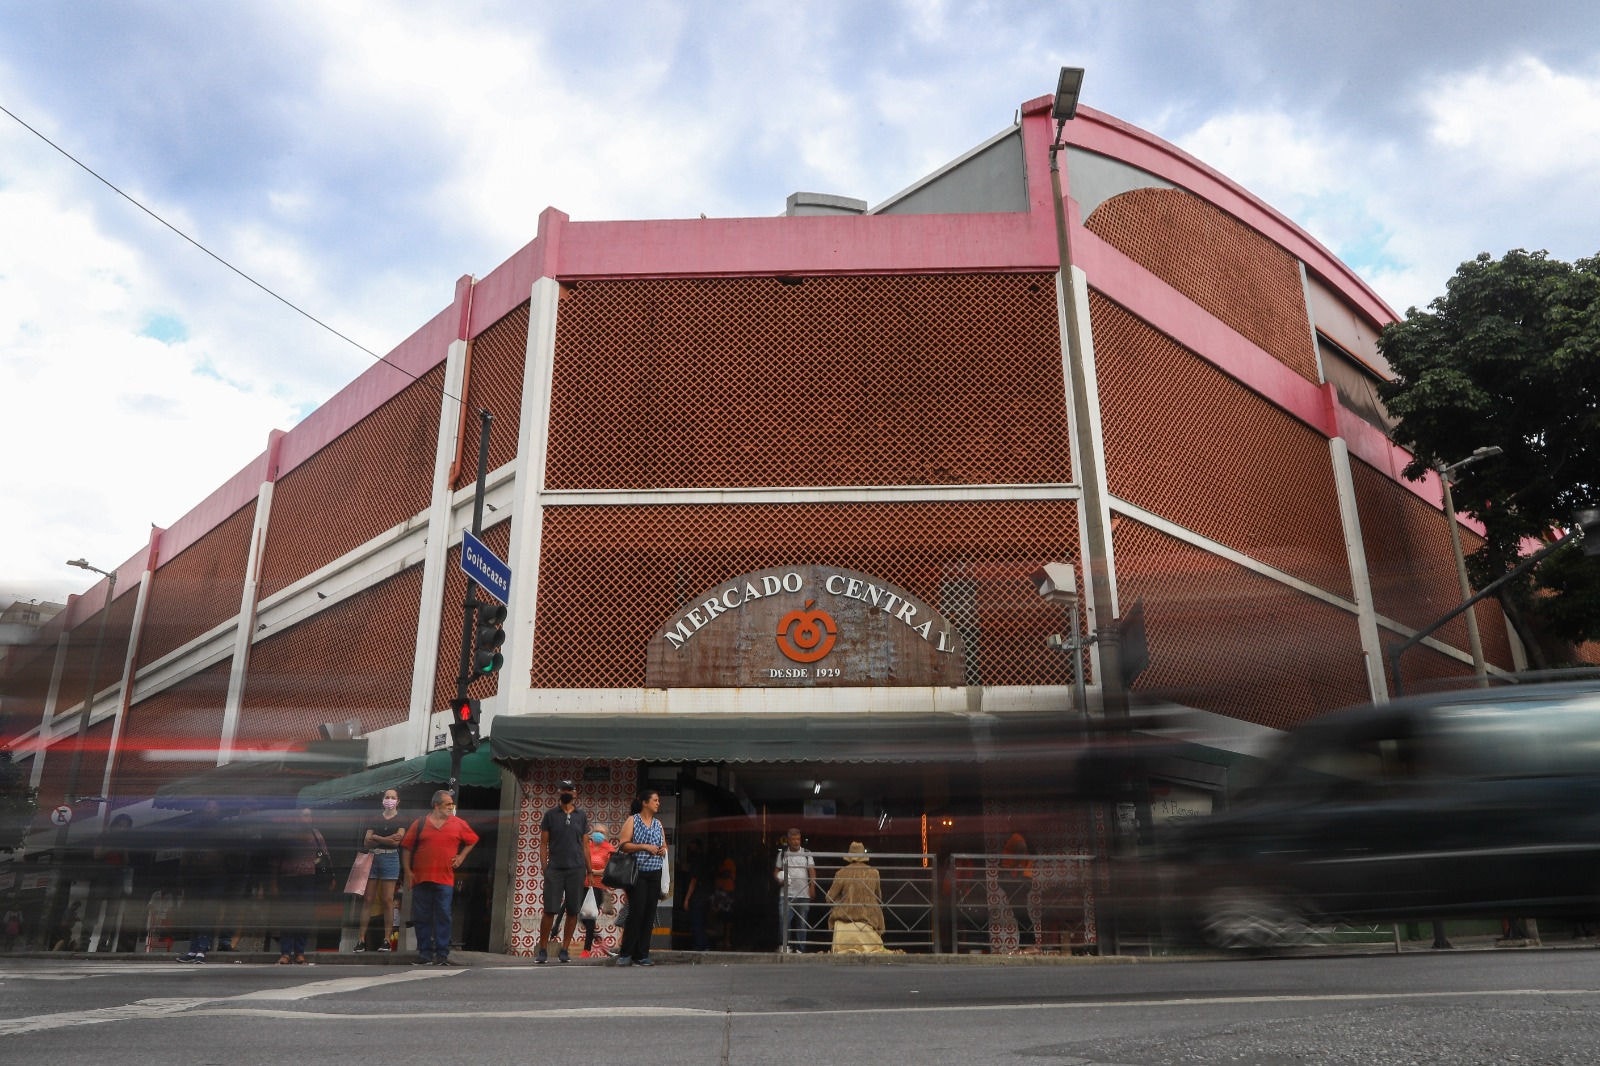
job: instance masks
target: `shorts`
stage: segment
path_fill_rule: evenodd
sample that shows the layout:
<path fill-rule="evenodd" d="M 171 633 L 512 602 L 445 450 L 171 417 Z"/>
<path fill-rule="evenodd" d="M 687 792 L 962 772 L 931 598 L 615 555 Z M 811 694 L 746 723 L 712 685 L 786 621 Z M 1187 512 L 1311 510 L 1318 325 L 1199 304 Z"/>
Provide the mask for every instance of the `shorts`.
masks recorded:
<path fill-rule="evenodd" d="M 401 871 L 400 855 L 396 849 L 389 851 L 374 851 L 369 875 L 370 879 L 394 881 L 399 879 Z"/>
<path fill-rule="evenodd" d="M 586 871 L 582 868 L 566 869 L 547 869 L 544 873 L 544 910 L 546 914 L 553 914 L 562 909 L 569 917 L 577 917 L 581 907 L 585 891 Z"/>

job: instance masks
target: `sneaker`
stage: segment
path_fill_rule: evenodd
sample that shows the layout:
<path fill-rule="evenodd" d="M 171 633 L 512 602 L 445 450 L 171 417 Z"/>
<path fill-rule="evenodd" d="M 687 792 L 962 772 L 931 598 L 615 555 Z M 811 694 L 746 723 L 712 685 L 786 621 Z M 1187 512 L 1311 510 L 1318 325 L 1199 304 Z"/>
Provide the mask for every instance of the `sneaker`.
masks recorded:
<path fill-rule="evenodd" d="M 642 966 L 651 966 L 655 965 L 654 961 L 648 957 L 647 957 L 637 960 L 637 965 Z"/>
<path fill-rule="evenodd" d="M 633 960 L 628 956 L 619 956 L 614 961 L 613 965 L 619 967 L 625 967 L 633 965 Z"/>
<path fill-rule="evenodd" d="M 393 950 L 389 944 L 390 943 L 385 942 L 377 949 L 379 953 L 389 953 Z M 358 950 L 364 950 L 364 948 L 358 948 Z"/>
<path fill-rule="evenodd" d="M 419 956 L 413 960 L 413 964 L 418 965 L 422 965 L 424 966 L 433 964 L 433 960 L 427 957 Z"/>
<path fill-rule="evenodd" d="M 541 947 L 536 950 L 535 960 L 536 964 L 545 964 L 548 960 L 548 954 L 546 948 Z"/>
<path fill-rule="evenodd" d="M 441 967 L 459 967 L 461 964 L 446 957 L 442 957 L 434 960 L 434 965 Z"/>
<path fill-rule="evenodd" d="M 591 957 L 591 952 L 588 950 L 582 950 L 580 953 L 580 958 L 586 959 Z"/>
<path fill-rule="evenodd" d="M 565 964 L 570 962 L 570 957 L 569 952 L 565 947 L 559 951 L 557 958 L 559 963 Z"/>
<path fill-rule="evenodd" d="M 367 946 L 364 940 L 356 942 L 353 950 L 358 953 L 367 951 Z"/>
<path fill-rule="evenodd" d="M 177 961 L 188 963 L 201 963 L 205 961 L 205 954 L 202 952 L 195 952 L 191 951 L 177 957 Z"/>

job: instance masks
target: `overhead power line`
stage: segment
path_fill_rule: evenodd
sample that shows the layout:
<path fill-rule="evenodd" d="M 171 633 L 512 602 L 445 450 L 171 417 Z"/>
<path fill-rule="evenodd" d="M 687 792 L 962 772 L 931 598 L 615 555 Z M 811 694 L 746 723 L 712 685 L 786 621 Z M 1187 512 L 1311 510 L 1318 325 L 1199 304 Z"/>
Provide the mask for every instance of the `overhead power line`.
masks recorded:
<path fill-rule="evenodd" d="M 67 159 L 124 199 L 218 263 L 306 319 L 375 359 L 417 381 L 422 380 L 419 376 L 393 363 L 294 303 L 219 255 L 123 190 L 4 106 L 0 105 L 2 112 Z"/>

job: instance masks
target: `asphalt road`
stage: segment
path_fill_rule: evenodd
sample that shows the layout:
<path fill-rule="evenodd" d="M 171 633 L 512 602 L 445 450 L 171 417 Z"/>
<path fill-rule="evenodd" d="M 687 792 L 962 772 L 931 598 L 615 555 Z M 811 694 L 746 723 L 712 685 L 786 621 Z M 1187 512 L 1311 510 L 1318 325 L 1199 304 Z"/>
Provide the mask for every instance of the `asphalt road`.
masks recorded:
<path fill-rule="evenodd" d="M 381 1062 L 747 1064 L 903 1063 L 1124 1064 L 1230 1063 L 1257 1066 L 1288 1064 L 1592 1064 L 1600 1060 L 1600 953 L 1591 950 L 1501 951 L 1265 960 L 950 966 L 909 960 L 863 966 L 819 957 L 790 962 L 707 963 L 624 970 L 582 963 L 536 966 L 487 955 L 458 970 L 368 965 L 289 967 L 243 963 L 13 959 L 0 961 L 0 1063 L 198 1063 Z"/>

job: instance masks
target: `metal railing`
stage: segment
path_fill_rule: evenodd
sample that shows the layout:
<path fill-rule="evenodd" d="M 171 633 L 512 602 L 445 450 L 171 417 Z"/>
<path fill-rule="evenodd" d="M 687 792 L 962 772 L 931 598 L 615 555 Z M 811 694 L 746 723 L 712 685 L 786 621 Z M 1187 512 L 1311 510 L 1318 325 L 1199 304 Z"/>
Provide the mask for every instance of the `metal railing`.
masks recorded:
<path fill-rule="evenodd" d="M 892 952 L 932 952 L 938 950 L 936 907 L 938 881 L 935 856 L 919 853 L 871 853 L 862 863 L 878 874 L 878 901 L 866 907 L 870 925 L 877 927 L 873 917 L 882 918 L 880 935 L 882 949 Z M 779 899 L 780 944 L 784 951 L 817 952 L 833 950 L 837 936 L 842 947 L 857 930 L 836 931 L 832 920 L 836 905 L 828 898 L 841 871 L 852 865 L 846 853 L 812 852 L 817 885 L 814 898 L 808 899 L 803 891 L 796 892 L 790 921 L 788 867 L 783 868 L 784 881 L 778 883 Z M 867 950 L 877 950 L 876 944 L 870 944 Z"/>

